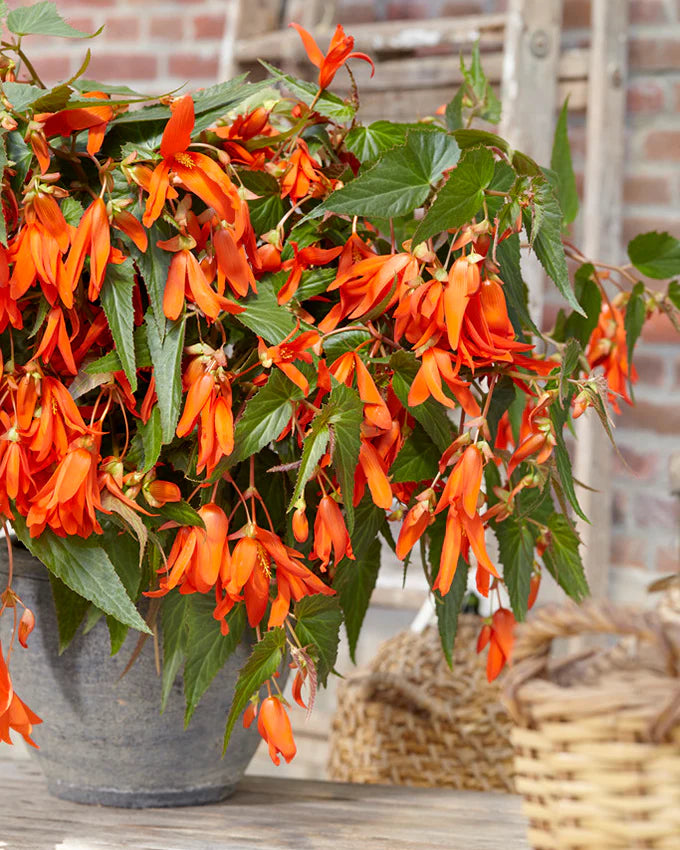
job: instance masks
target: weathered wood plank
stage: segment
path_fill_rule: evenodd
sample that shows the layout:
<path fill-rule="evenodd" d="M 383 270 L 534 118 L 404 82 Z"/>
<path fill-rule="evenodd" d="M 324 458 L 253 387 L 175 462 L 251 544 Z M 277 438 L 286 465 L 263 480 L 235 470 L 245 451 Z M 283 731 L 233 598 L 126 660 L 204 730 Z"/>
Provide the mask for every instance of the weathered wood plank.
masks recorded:
<path fill-rule="evenodd" d="M 417 21 L 391 21 L 353 25 L 350 32 L 355 37 L 355 49 L 373 54 L 401 52 L 409 52 L 422 48 L 431 48 L 449 44 L 472 44 L 479 39 L 482 46 L 502 45 L 506 19 L 506 14 L 449 17 Z M 266 33 L 236 42 L 234 57 L 237 62 L 252 62 L 263 56 L 274 63 L 277 59 L 295 60 L 305 56 L 298 34 L 291 30 Z M 314 34 L 320 45 L 326 46 L 333 32 L 332 28 L 314 30 Z"/>
<path fill-rule="evenodd" d="M 282 779 L 247 777 L 232 798 L 223 803 L 196 808 L 174 809 L 125 810 L 83 806 L 49 798 L 42 779 L 33 763 L 0 761 L 0 847 L 28 850 L 127 850 L 244 850 L 251 847 L 266 850 L 354 850 L 359 845 L 367 850 L 411 850 L 415 848 L 446 848 L 450 850 L 496 850 L 499 845 L 510 850 L 529 850 L 517 797 L 501 794 L 375 786 L 286 779 L 282 769 Z"/>

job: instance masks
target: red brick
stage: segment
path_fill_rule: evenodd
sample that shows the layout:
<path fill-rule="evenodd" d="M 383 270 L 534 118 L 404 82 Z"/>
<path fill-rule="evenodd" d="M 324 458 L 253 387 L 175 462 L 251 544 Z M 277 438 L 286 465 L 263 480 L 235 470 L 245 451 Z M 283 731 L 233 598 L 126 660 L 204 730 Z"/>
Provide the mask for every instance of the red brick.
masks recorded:
<path fill-rule="evenodd" d="M 623 413 L 617 418 L 617 428 L 624 429 L 636 429 L 676 436 L 680 433 L 680 405 L 676 404 L 663 405 L 641 400 L 639 400 L 632 407 L 624 403 L 620 404 Z"/>
<path fill-rule="evenodd" d="M 444 16 L 469 15 L 482 14 L 485 10 L 485 4 L 479 0 L 476 2 L 461 2 L 461 0 L 450 0 L 450 2 L 445 2 L 438 12 L 438 16 Z"/>
<path fill-rule="evenodd" d="M 663 0 L 631 0 L 629 10 L 629 19 L 631 24 L 642 24 L 663 23 L 667 21 L 668 17 Z"/>
<path fill-rule="evenodd" d="M 584 28 L 590 26 L 591 16 L 591 5 L 589 0 L 565 0 L 563 8 L 563 20 L 562 24 L 565 29 L 574 28 Z"/>
<path fill-rule="evenodd" d="M 334 23 L 340 23 L 349 27 L 353 24 L 374 22 L 377 18 L 375 4 L 364 2 L 357 2 L 353 3 L 344 3 L 336 5 L 334 19 Z"/>
<path fill-rule="evenodd" d="M 645 156 L 651 160 L 655 160 L 680 161 L 680 130 L 656 130 L 648 133 L 645 144 Z"/>
<path fill-rule="evenodd" d="M 41 78 L 46 84 L 53 83 L 69 78 L 71 74 L 70 62 L 68 56 L 51 56 L 37 59 L 34 63 L 37 71 Z"/>
<path fill-rule="evenodd" d="M 175 54 L 170 57 L 169 64 L 169 74 L 191 80 L 199 78 L 205 78 L 216 77 L 219 69 L 219 61 L 217 56 L 209 57 L 202 57 L 195 54 Z"/>
<path fill-rule="evenodd" d="M 659 357 L 639 352 L 635 353 L 633 361 L 638 374 L 638 380 L 641 385 L 656 386 L 662 386 L 665 382 L 666 372 L 664 359 Z M 678 341 L 680 344 L 680 335 L 678 335 Z"/>
<path fill-rule="evenodd" d="M 623 566 L 646 567 L 646 540 L 625 535 L 617 534 L 613 534 L 611 541 L 611 560 L 614 566 Z"/>
<path fill-rule="evenodd" d="M 644 481 L 652 479 L 656 474 L 658 463 L 658 456 L 653 453 L 644 453 L 636 451 L 624 445 L 617 444 L 618 452 L 613 452 L 613 475 L 623 478 L 630 484 L 633 478 Z"/>
<path fill-rule="evenodd" d="M 649 318 L 643 327 L 642 338 L 645 341 L 657 343 L 669 343 L 678 344 L 680 341 L 680 336 L 677 331 L 673 326 L 667 315 L 662 313 L 656 313 Z"/>
<path fill-rule="evenodd" d="M 89 8 L 96 7 L 110 7 L 116 5 L 117 0 L 61 0 L 63 1 L 58 3 L 59 10 L 66 19 L 70 21 L 68 7 L 73 6 L 78 7 L 82 7 L 84 6 Z"/>
<path fill-rule="evenodd" d="M 177 17 L 159 17 L 157 18 L 152 18 L 150 22 L 149 33 L 152 38 L 172 39 L 175 40 L 181 39 L 184 29 L 184 19 Z"/>
<path fill-rule="evenodd" d="M 634 81 L 628 86 L 627 97 L 627 107 L 628 111 L 637 112 L 655 112 L 663 109 L 665 101 L 665 91 L 655 80 L 647 79 Z"/>
<path fill-rule="evenodd" d="M 389 20 L 419 20 L 431 17 L 430 4 L 425 0 L 391 0 L 387 3 L 385 16 Z"/>
<path fill-rule="evenodd" d="M 651 527 L 666 528 L 670 530 L 678 529 L 680 521 L 680 500 L 674 497 L 662 498 L 645 493 L 637 496 L 634 505 L 634 517 L 637 525 L 644 527 Z"/>
<path fill-rule="evenodd" d="M 221 39 L 223 35 L 225 27 L 225 14 L 221 15 L 204 15 L 198 16 L 193 20 L 194 36 L 198 39 Z"/>
<path fill-rule="evenodd" d="M 656 550 L 655 565 L 656 570 L 663 573 L 677 573 L 680 569 L 680 553 L 677 545 L 673 546 L 658 546 Z"/>
<path fill-rule="evenodd" d="M 632 239 L 637 235 L 644 232 L 653 230 L 670 232 L 674 236 L 680 239 L 680 219 L 669 216 L 668 217 L 654 216 L 647 216 L 643 217 L 633 216 L 625 216 L 623 223 L 623 235 L 626 242 Z"/>
<path fill-rule="evenodd" d="M 135 39 L 139 38 L 140 32 L 140 18 L 129 16 L 123 17 L 111 18 L 107 20 L 103 35 L 110 40 L 122 40 Z"/>
<path fill-rule="evenodd" d="M 94 19 L 90 17 L 77 17 L 68 15 L 67 18 L 69 24 L 73 27 L 83 32 L 91 33 L 95 31 L 98 27 L 95 23 Z"/>
<path fill-rule="evenodd" d="M 625 179 L 623 194 L 625 202 L 633 204 L 663 204 L 671 202 L 670 188 L 668 179 L 641 175 L 633 175 Z"/>
<path fill-rule="evenodd" d="M 88 68 L 88 77 L 106 82 L 112 81 L 144 79 L 156 77 L 158 72 L 158 64 L 156 56 L 141 56 L 137 54 L 109 53 L 95 53 Z"/>
<path fill-rule="evenodd" d="M 632 38 L 629 43 L 629 63 L 631 68 L 635 70 L 666 71 L 676 71 L 680 63 L 680 40 L 671 38 L 664 39 L 660 38 Z"/>

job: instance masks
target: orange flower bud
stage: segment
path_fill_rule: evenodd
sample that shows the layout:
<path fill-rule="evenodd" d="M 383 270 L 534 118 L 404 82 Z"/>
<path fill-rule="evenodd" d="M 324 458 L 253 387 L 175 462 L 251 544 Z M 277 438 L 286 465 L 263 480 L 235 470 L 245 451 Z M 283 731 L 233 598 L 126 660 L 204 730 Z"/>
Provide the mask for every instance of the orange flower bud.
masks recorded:
<path fill-rule="evenodd" d="M 19 623 L 18 630 L 18 638 L 21 645 L 25 648 L 27 648 L 27 639 L 35 625 L 35 617 L 33 613 L 29 608 L 25 608 Z"/>

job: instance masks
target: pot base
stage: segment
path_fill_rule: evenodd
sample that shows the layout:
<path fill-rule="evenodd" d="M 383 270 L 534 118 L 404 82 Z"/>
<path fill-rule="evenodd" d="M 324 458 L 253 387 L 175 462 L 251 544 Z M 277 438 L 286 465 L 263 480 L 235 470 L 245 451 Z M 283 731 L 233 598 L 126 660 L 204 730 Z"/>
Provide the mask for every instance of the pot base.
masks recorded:
<path fill-rule="evenodd" d="M 193 806 L 220 802 L 233 795 L 236 785 L 210 786 L 181 790 L 171 789 L 148 792 L 136 790 L 126 791 L 117 790 L 112 788 L 77 786 L 58 780 L 47 782 L 48 792 L 55 797 L 77 803 L 120 808 L 159 808 Z"/>

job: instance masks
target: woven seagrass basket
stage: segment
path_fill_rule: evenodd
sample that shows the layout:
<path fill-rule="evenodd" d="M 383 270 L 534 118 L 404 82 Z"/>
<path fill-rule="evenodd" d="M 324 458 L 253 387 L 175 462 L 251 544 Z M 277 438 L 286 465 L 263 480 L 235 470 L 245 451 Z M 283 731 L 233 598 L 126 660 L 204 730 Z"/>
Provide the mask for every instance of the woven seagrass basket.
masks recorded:
<path fill-rule="evenodd" d="M 593 603 L 542 609 L 518 629 L 512 667 L 504 682 L 504 701 L 517 724 L 513 732 L 516 787 L 524 798 L 523 809 L 529 821 L 529 841 L 534 850 L 624 850 L 641 849 L 680 850 L 680 628 L 656 614 Z M 552 640 L 586 633 L 625 636 L 614 648 L 591 650 L 558 662 L 549 661 Z"/>
<path fill-rule="evenodd" d="M 500 703 L 500 687 L 486 680 L 485 657 L 476 655 L 475 647 L 481 621 L 477 616 L 463 614 L 459 619 L 458 633 L 453 654 L 453 670 L 449 669 L 441 649 L 437 629 L 428 627 L 423 633 L 403 632 L 383 643 L 368 667 L 340 682 L 338 689 L 338 706 L 332 725 L 328 771 L 330 778 L 341 781 L 441 787 L 474 790 L 512 790 L 512 748 L 510 742 L 511 721 Z"/>

